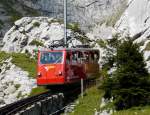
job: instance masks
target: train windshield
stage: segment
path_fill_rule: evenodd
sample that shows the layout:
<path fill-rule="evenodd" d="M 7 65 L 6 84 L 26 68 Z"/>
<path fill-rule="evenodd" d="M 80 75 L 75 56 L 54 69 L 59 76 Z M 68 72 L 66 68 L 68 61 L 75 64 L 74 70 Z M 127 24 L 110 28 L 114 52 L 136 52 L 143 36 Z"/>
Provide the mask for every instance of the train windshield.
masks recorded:
<path fill-rule="evenodd" d="M 61 63 L 62 61 L 63 53 L 61 52 L 42 52 L 40 58 L 40 63 L 43 64 L 52 64 Z"/>

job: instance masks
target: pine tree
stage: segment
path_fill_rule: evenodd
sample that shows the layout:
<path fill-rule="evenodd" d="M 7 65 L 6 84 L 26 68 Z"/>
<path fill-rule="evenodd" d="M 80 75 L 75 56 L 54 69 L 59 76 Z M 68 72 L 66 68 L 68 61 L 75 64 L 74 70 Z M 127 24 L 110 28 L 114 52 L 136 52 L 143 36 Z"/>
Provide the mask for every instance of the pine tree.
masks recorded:
<path fill-rule="evenodd" d="M 104 82 L 103 86 L 105 90 L 105 98 L 108 98 L 113 97 L 114 99 L 114 103 L 116 107 L 117 110 L 130 108 L 130 107 L 143 105 L 150 104 L 150 81 L 148 72 L 145 68 L 146 64 L 144 62 L 143 56 L 142 52 L 139 52 L 139 48 L 137 44 L 132 44 L 134 43 L 130 40 L 132 39 L 130 37 L 128 40 L 123 42 L 123 43 L 118 45 L 117 50 L 116 62 L 117 64 L 117 69 L 111 78 L 106 78 L 108 79 Z"/>

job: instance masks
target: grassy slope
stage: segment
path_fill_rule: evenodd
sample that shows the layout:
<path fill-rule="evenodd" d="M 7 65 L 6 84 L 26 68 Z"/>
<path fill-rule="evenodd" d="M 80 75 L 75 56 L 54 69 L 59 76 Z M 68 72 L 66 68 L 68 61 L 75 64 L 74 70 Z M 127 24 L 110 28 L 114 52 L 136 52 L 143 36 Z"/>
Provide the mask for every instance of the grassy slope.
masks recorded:
<path fill-rule="evenodd" d="M 10 57 L 12 57 L 12 63 L 19 67 L 23 69 L 23 70 L 28 72 L 30 77 L 35 78 L 36 76 L 36 61 L 33 59 L 29 58 L 29 56 L 25 54 L 17 53 L 10 53 L 0 52 L 0 62 L 3 60 L 5 60 L 9 58 Z"/>
<path fill-rule="evenodd" d="M 2 65 L 1 61 L 2 63 L 2 61 L 7 59 L 11 57 L 12 57 L 12 63 L 21 68 L 23 69 L 21 70 L 27 71 L 29 73 L 29 77 L 35 78 L 36 76 L 36 60 L 29 58 L 29 56 L 25 54 L 17 53 L 10 53 L 0 52 L 0 65 Z M 44 87 L 37 87 L 33 89 L 32 90 L 32 91 L 29 96 L 32 96 L 40 93 L 43 92 L 47 91 L 48 90 Z"/>
<path fill-rule="evenodd" d="M 150 106 L 147 106 L 143 107 L 139 107 L 126 110 L 118 111 L 113 114 L 114 115 L 150 115 Z"/>
<path fill-rule="evenodd" d="M 24 54 L 16 53 L 12 53 L 14 54 L 11 54 L 13 58 L 12 60 L 12 64 L 13 63 L 17 66 L 23 69 L 23 70 L 28 72 L 29 73 L 29 77 L 35 78 L 36 76 L 36 61 L 33 59 L 29 58 L 29 56 Z"/>
<path fill-rule="evenodd" d="M 100 110 L 100 103 L 102 102 L 100 102 L 103 95 L 103 91 L 96 88 L 97 87 L 93 87 L 91 88 L 86 90 L 86 94 L 83 99 L 80 96 L 78 100 L 79 102 L 75 108 L 73 113 L 68 114 L 70 115 L 94 115 L 95 109 L 96 108 L 98 110 Z M 146 106 L 144 107 L 137 107 L 126 110 L 117 111 L 114 113 L 112 114 L 115 115 L 150 115 L 150 106 Z M 107 107 L 110 108 L 110 106 Z M 107 108 L 106 106 L 105 110 Z"/>
<path fill-rule="evenodd" d="M 70 113 L 70 115 L 93 115 L 95 111 L 95 109 L 99 110 L 100 103 L 102 95 L 103 95 L 102 91 L 100 91 L 95 87 L 93 87 L 89 89 L 86 91 L 86 94 L 83 99 L 80 97 L 79 97 L 78 101 L 79 99 L 79 103 L 75 108 L 75 109 L 73 113 Z"/>

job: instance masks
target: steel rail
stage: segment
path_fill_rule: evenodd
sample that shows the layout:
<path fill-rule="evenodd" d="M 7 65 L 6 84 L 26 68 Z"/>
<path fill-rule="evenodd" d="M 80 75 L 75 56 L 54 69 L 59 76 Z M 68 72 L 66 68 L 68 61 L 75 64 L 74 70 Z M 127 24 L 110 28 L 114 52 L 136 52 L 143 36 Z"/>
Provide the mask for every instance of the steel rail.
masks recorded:
<path fill-rule="evenodd" d="M 34 103 L 44 99 L 47 97 L 51 96 L 52 94 L 48 91 L 49 92 L 45 92 L 41 94 L 26 98 L 10 104 L 5 106 L 1 108 L 0 109 L 0 115 L 10 115 L 14 114 L 19 111 L 25 108 L 26 106 L 26 108 Z"/>

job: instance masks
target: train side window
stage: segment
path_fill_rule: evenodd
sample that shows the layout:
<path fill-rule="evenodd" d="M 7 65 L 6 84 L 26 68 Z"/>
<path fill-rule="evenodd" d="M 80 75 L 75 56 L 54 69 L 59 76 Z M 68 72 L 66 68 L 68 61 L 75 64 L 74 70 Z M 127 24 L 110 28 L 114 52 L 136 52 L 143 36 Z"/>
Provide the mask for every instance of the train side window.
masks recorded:
<path fill-rule="evenodd" d="M 94 54 L 94 60 L 97 62 L 99 59 L 99 54 L 100 53 L 96 52 Z"/>
<path fill-rule="evenodd" d="M 95 60 L 95 56 L 93 55 L 96 55 L 92 52 L 90 53 L 91 59 L 91 60 L 94 64 Z"/>
<path fill-rule="evenodd" d="M 89 62 L 90 56 L 89 58 L 89 53 L 88 52 L 84 52 L 84 62 Z"/>
<path fill-rule="evenodd" d="M 72 63 L 77 63 L 78 55 L 77 57 L 77 52 L 73 52 L 72 55 Z"/>
<path fill-rule="evenodd" d="M 84 58 L 83 53 L 79 51 L 78 54 L 78 58 L 77 58 L 79 63 L 83 63 L 84 59 L 83 61 Z"/>
<path fill-rule="evenodd" d="M 67 52 L 66 61 L 67 64 L 70 64 L 71 60 L 71 57 L 70 52 Z"/>

